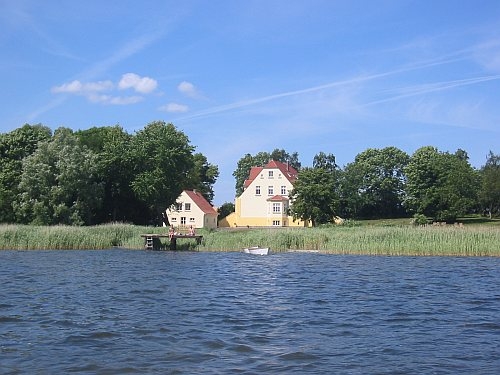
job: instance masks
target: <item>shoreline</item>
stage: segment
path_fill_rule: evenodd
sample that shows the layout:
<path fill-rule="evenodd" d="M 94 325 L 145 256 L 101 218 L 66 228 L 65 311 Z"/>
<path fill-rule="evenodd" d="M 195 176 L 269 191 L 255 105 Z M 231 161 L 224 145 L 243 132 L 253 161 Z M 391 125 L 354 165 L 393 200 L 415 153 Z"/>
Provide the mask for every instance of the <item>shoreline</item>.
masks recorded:
<path fill-rule="evenodd" d="M 241 231 L 205 230 L 198 231 L 203 237 L 201 244 L 189 239 L 177 244 L 178 251 L 222 252 L 235 251 L 247 247 L 258 245 L 268 247 L 274 252 L 288 252 L 334 254 L 407 256 L 481 256 L 500 257 L 500 225 L 437 226 L 417 227 L 408 225 L 390 226 L 365 226 L 339 227 L 260 229 L 255 228 Z M 143 250 L 145 244 L 141 234 L 150 233 L 167 234 L 167 228 L 159 227 L 144 227 L 118 223 L 87 227 L 56 226 L 50 227 L 14 225 L 0 225 L 0 250 L 93 250 L 118 249 Z M 165 249 L 168 245 L 168 237 L 162 244 Z"/>

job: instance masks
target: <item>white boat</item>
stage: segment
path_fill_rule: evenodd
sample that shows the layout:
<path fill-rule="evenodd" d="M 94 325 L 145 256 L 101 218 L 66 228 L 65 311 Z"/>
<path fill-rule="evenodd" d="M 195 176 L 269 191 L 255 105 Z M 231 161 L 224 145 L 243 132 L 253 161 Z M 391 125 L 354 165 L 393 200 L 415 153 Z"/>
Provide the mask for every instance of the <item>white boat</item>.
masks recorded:
<path fill-rule="evenodd" d="M 256 255 L 267 255 L 269 252 L 269 248 L 264 248 L 257 246 L 255 246 L 253 247 L 244 248 L 242 252 Z"/>

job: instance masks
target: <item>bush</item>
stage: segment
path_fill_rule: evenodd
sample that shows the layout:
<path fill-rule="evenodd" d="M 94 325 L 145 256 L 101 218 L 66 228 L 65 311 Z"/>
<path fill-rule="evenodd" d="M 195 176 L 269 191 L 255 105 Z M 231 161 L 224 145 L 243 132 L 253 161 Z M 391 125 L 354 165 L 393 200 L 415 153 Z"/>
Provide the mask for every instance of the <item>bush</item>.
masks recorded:
<path fill-rule="evenodd" d="M 422 214 L 415 214 L 412 219 L 411 223 L 416 226 L 420 226 L 428 224 L 428 220 L 426 216 Z"/>

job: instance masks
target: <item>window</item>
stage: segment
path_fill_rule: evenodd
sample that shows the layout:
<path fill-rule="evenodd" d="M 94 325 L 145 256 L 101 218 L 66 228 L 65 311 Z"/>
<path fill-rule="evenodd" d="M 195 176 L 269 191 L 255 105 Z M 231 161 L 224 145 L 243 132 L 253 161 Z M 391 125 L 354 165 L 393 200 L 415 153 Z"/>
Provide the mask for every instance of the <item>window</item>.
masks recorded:
<path fill-rule="evenodd" d="M 195 222 L 195 218 L 190 217 L 192 218 L 189 219 L 190 223 L 194 223 Z"/>
<path fill-rule="evenodd" d="M 185 211 L 190 211 L 191 209 L 191 203 L 185 203 Z"/>
<path fill-rule="evenodd" d="M 182 203 L 178 203 L 178 201 L 175 205 L 175 209 L 178 211 L 182 211 Z"/>
<path fill-rule="evenodd" d="M 260 186 L 256 186 L 255 189 L 255 194 L 257 195 L 261 195 L 261 188 Z"/>
<path fill-rule="evenodd" d="M 281 226 L 280 220 L 273 220 L 273 224 L 271 225 L 276 226 Z"/>
<path fill-rule="evenodd" d="M 186 217 L 181 217 L 181 221 L 180 224 L 182 225 L 186 225 Z"/>
<path fill-rule="evenodd" d="M 273 186 L 268 186 L 268 195 L 272 196 L 274 193 L 274 191 Z"/>
<path fill-rule="evenodd" d="M 172 222 L 176 222 L 177 220 L 177 218 L 176 217 L 172 217 L 171 220 Z"/>
<path fill-rule="evenodd" d="M 268 172 L 268 178 L 272 178 L 270 179 L 274 178 L 273 173 L 273 171 L 271 170 L 269 171 Z"/>
<path fill-rule="evenodd" d="M 281 186 L 281 195 L 286 195 L 287 193 L 287 191 L 286 186 Z"/>
<path fill-rule="evenodd" d="M 279 203 L 273 203 L 273 213 L 281 213 L 281 204 Z"/>

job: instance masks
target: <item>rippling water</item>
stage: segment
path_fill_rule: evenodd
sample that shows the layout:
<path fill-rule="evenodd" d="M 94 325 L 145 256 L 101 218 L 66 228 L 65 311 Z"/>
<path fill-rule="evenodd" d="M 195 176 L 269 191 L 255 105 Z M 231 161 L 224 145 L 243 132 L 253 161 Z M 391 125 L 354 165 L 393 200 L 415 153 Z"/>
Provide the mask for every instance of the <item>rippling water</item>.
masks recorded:
<path fill-rule="evenodd" d="M 257 256 L 240 253 L 212 253 L 109 250 L 105 251 L 0 251 L 0 374 L 47 374 L 78 373 L 101 374 L 210 374 L 231 373 L 250 374 L 271 373 L 288 374 L 321 373 L 344 374 L 498 374 L 500 367 L 500 258 L 387 257 L 343 256 L 292 253 Z"/>

